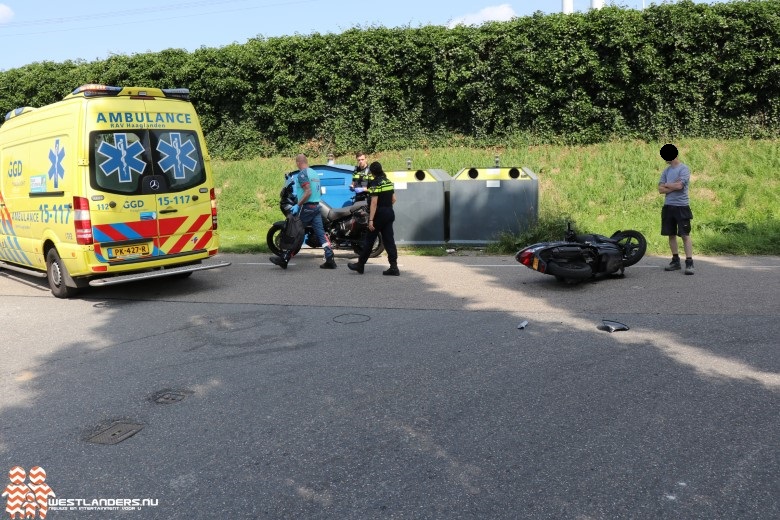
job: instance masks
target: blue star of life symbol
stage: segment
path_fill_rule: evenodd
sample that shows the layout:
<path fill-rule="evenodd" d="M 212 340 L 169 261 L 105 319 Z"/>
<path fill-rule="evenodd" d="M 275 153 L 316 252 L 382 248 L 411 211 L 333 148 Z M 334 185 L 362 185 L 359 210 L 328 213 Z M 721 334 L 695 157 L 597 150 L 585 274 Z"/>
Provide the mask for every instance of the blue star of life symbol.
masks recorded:
<path fill-rule="evenodd" d="M 56 139 L 53 150 L 49 150 L 49 159 L 51 163 L 51 166 L 48 172 L 48 177 L 54 181 L 54 189 L 58 188 L 59 179 L 63 179 L 65 172 L 62 164 L 65 154 L 65 149 L 60 147 L 60 140 Z"/>
<path fill-rule="evenodd" d="M 108 157 L 104 162 L 100 164 L 100 168 L 107 177 L 111 175 L 115 172 L 118 172 L 119 182 L 126 183 L 132 181 L 132 171 L 142 174 L 146 167 L 146 163 L 137 157 L 145 150 L 139 141 L 134 142 L 128 146 L 127 141 L 127 134 L 114 134 L 115 146 L 104 141 L 99 145 L 98 152 Z"/>
<path fill-rule="evenodd" d="M 173 131 L 170 135 L 170 142 L 161 139 L 158 144 L 157 150 L 165 155 L 158 163 L 163 172 L 167 172 L 173 169 L 173 177 L 180 180 L 186 178 L 186 170 L 194 172 L 198 164 L 197 160 L 191 156 L 196 150 L 194 145 L 191 140 L 187 140 L 182 143 L 181 134 Z"/>

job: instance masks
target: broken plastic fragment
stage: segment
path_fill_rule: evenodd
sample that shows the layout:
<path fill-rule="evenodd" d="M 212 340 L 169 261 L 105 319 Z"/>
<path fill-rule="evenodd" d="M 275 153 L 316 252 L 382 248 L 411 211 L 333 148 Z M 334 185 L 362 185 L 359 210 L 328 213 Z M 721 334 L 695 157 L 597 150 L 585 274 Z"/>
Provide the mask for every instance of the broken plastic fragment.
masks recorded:
<path fill-rule="evenodd" d="M 528 321 L 527 320 L 523 320 L 517 327 L 517 328 L 522 330 L 523 329 L 528 325 Z"/>
<path fill-rule="evenodd" d="M 630 330 L 628 326 L 622 323 L 616 321 L 610 320 L 602 320 L 602 325 L 598 326 L 597 329 L 607 331 L 611 333 L 617 331 L 625 331 Z"/>

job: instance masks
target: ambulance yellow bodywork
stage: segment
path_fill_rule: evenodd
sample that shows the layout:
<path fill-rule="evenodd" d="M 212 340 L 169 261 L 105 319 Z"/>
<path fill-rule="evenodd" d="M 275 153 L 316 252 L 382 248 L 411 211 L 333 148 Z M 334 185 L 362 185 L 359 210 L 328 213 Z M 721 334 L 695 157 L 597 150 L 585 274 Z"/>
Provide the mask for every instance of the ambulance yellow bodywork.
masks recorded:
<path fill-rule="evenodd" d="M 105 285 L 155 277 L 176 275 L 184 277 L 195 271 L 230 265 L 210 260 L 218 252 L 217 213 L 211 165 L 200 124 L 186 89 L 169 89 L 84 85 L 57 103 L 38 108 L 25 107 L 9 112 L 0 128 L 0 267 L 48 278 L 52 293 L 58 297 L 73 296 L 79 287 Z"/>

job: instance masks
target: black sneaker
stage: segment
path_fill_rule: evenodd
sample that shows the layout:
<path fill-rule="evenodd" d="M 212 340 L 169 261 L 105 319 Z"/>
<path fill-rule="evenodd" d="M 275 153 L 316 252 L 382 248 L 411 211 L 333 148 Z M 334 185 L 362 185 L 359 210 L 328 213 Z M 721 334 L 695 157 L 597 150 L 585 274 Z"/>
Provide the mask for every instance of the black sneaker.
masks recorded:
<path fill-rule="evenodd" d="M 321 264 L 320 267 L 322 269 L 337 269 L 337 265 L 333 257 L 326 259 L 325 263 Z"/>
<path fill-rule="evenodd" d="M 288 262 L 282 258 L 277 256 L 273 256 L 275 257 L 270 257 L 270 262 L 282 268 L 283 269 L 287 269 Z"/>
<path fill-rule="evenodd" d="M 358 262 L 353 262 L 355 263 L 348 263 L 347 267 L 351 270 L 356 272 L 360 274 L 364 274 L 364 264 L 362 264 Z"/>
<path fill-rule="evenodd" d="M 694 273 L 694 266 L 692 261 L 686 261 L 686 263 L 684 273 L 686 275 L 693 275 Z"/>
<path fill-rule="evenodd" d="M 393 267 L 391 266 L 390 268 L 382 272 L 383 275 L 392 276 L 400 276 L 400 272 L 398 268 L 397 267 Z"/>
<path fill-rule="evenodd" d="M 676 260 L 672 260 L 666 268 L 665 266 L 665 271 L 673 271 L 680 270 L 681 268 L 681 264 L 679 260 L 680 259 Z"/>

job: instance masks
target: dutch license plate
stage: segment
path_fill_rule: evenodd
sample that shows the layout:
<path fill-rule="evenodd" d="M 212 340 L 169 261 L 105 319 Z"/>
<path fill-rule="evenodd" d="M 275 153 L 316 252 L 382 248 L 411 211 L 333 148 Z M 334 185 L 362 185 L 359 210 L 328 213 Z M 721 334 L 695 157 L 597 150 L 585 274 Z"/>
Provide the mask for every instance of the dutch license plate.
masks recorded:
<path fill-rule="evenodd" d="M 150 248 L 149 244 L 138 244 L 134 245 L 117 247 L 112 247 L 108 249 L 108 255 L 110 259 L 118 258 L 122 258 L 136 256 L 144 256 L 150 254 Z"/>

